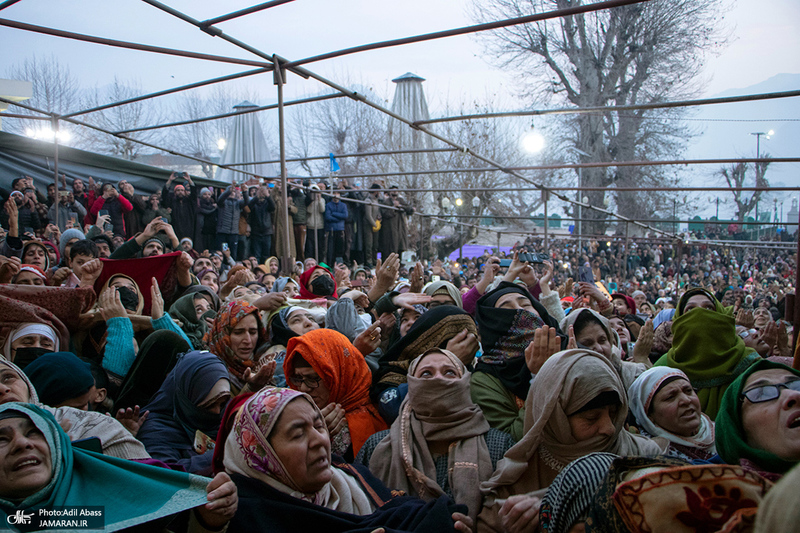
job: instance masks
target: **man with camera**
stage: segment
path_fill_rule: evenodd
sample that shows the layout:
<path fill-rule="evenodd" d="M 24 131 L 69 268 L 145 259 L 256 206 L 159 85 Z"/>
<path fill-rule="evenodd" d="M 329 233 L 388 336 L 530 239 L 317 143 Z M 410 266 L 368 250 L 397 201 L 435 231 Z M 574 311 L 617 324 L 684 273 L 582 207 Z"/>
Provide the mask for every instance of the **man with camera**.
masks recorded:
<path fill-rule="evenodd" d="M 162 191 L 162 203 L 164 207 L 171 209 L 171 213 L 172 225 L 178 238 L 180 239 L 187 238 L 194 239 L 197 207 L 197 192 L 196 187 L 188 173 L 184 172 L 180 173 L 172 172 Z M 170 186 L 174 180 L 183 178 L 186 184 L 176 184 L 170 193 Z"/>
<path fill-rule="evenodd" d="M 51 224 L 56 224 L 56 209 L 58 212 L 58 222 L 57 226 L 62 233 L 67 229 L 67 225 L 71 218 L 74 221 L 72 225 L 80 228 L 80 223 L 86 215 L 86 210 L 84 206 L 74 198 L 73 192 L 65 190 L 58 190 L 58 201 L 51 206 L 48 211 L 48 218 Z"/>

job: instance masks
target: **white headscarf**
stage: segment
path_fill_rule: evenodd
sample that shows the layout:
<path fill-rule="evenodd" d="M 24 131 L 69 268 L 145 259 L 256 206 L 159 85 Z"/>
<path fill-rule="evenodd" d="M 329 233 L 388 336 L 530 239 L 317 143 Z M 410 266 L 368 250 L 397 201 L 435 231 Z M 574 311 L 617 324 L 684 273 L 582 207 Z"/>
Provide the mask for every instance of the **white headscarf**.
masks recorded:
<path fill-rule="evenodd" d="M 25 336 L 32 335 L 42 335 L 50 339 L 54 344 L 54 352 L 60 351 L 60 344 L 58 336 L 56 332 L 51 326 L 40 323 L 23 323 L 9 334 L 3 349 L 3 355 L 9 360 L 11 360 L 11 347 L 13 342 Z"/>
<path fill-rule="evenodd" d="M 628 393 L 630 410 L 634 415 L 641 428 L 653 437 L 663 437 L 673 443 L 685 446 L 700 448 L 715 454 L 714 444 L 715 428 L 714 423 L 708 416 L 701 412 L 701 425 L 697 434 L 691 437 L 678 436 L 655 424 L 647 414 L 651 404 L 657 392 L 666 381 L 673 378 L 680 378 L 690 382 L 685 373 L 680 370 L 663 366 L 651 368 L 639 376 L 630 387 Z"/>

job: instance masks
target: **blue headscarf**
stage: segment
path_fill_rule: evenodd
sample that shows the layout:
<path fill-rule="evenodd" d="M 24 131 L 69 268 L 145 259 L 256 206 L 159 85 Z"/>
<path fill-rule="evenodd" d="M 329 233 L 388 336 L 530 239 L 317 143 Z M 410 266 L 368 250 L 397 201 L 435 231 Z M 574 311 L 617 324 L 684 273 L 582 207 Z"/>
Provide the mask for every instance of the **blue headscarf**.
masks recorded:
<path fill-rule="evenodd" d="M 103 506 L 106 531 L 115 531 L 161 518 L 207 503 L 205 488 L 210 479 L 120 459 L 73 448 L 70 440 L 50 413 L 34 405 L 10 402 L 0 405 L 0 419 L 13 417 L 28 418 L 43 433 L 50 451 L 52 476 L 48 484 L 20 502 L 0 498 L 0 523 L 8 523 L 6 519 L 18 510 L 32 511 L 55 506 Z"/>
<path fill-rule="evenodd" d="M 224 361 L 208 351 L 194 351 L 186 354 L 180 358 L 152 400 L 143 410 L 149 413 L 137 436 L 153 458 L 168 462 L 177 461 L 177 455 L 185 459 L 196 455 L 193 451 L 195 436 L 198 430 L 214 440 L 220 425 L 222 413 L 213 413 L 199 406 L 206 398 L 220 379 L 230 380 Z M 197 471 L 193 466 L 186 464 L 187 471 Z M 210 466 L 210 458 L 203 462 L 203 467 Z"/>

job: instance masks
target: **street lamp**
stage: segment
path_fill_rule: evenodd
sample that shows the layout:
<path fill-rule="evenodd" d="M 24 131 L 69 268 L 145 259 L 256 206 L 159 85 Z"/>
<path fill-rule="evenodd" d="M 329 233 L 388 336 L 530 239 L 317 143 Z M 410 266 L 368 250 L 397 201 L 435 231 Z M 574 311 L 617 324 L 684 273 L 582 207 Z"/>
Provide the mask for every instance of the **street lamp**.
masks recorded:
<path fill-rule="evenodd" d="M 535 130 L 534 124 L 532 122 L 530 131 L 524 135 L 521 141 L 522 147 L 525 152 L 532 154 L 540 152 L 544 149 L 546 142 L 544 136 Z"/>
<path fill-rule="evenodd" d="M 474 196 L 472 200 L 472 206 L 476 209 L 478 209 L 480 205 L 480 199 L 478 196 Z"/>
<path fill-rule="evenodd" d="M 455 203 L 458 207 L 462 206 L 463 202 L 461 198 L 456 198 Z"/>
<path fill-rule="evenodd" d="M 217 140 L 217 146 L 220 151 L 224 151 L 227 145 L 227 143 L 226 139 L 222 138 L 221 138 Z"/>

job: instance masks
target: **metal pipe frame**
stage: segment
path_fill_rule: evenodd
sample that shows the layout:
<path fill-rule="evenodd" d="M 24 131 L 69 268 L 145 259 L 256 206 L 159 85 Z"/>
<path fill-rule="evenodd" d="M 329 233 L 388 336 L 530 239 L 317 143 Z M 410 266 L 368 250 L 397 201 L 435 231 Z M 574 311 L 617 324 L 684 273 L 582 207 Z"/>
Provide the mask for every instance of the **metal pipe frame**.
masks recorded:
<path fill-rule="evenodd" d="M 286 62 L 287 68 L 293 67 L 361 52 L 450 37 L 475 33 L 516 25 L 547 20 L 551 19 L 597 11 L 634 4 L 641 3 L 648 0 L 609 0 L 611 1 L 592 3 L 564 9 L 487 23 L 480 24 L 403 38 L 362 45 L 322 54 L 295 61 Z"/>
<path fill-rule="evenodd" d="M 702 220 L 693 220 L 671 219 L 636 219 L 641 222 L 652 223 L 656 223 L 699 224 L 727 225 L 730 224 L 749 225 L 772 226 L 794 225 L 786 222 L 758 222 L 754 221 L 750 222 L 746 221 L 740 222 L 733 220 L 724 220 L 714 221 L 706 219 Z M 534 220 L 545 215 L 526 216 L 518 215 L 494 215 L 490 214 L 474 215 L 449 215 L 448 213 L 447 218 L 472 219 L 485 219 L 483 218 L 502 220 Z M 563 221 L 592 221 L 592 219 L 569 217 L 564 216 L 556 220 Z"/>
<path fill-rule="evenodd" d="M 547 188 L 551 191 L 596 191 L 600 190 L 612 192 L 619 191 L 662 192 L 728 192 L 733 191 L 800 192 L 800 187 L 733 187 L 729 188 L 723 187 L 706 187 L 702 188 L 692 187 L 577 187 L 561 187 L 555 186 Z M 493 188 L 481 187 L 471 188 L 441 188 L 437 189 L 405 188 L 392 189 L 386 188 L 380 188 L 370 189 L 370 192 L 420 192 L 439 193 L 486 192 L 539 191 L 540 189 L 532 187 L 497 187 Z M 311 179 L 328 179 L 326 178 L 307 178 Z M 298 177 L 293 179 L 302 179 Z"/>
<path fill-rule="evenodd" d="M 294 1 L 295 0 L 274 0 L 260 4 L 224 15 L 204 21 L 200 24 L 207 27 L 236 18 L 274 7 L 280 5 Z"/>
<path fill-rule="evenodd" d="M 420 149 L 398 150 L 386 151 L 366 152 L 346 154 L 333 154 L 337 158 L 366 157 L 384 155 L 404 154 L 415 153 L 450 152 L 456 152 L 456 148 L 439 148 L 437 149 Z M 324 156 L 316 156 L 293 158 L 286 159 L 286 162 L 297 162 L 319 160 L 328 160 L 330 156 L 325 154 Z M 234 163 L 230 166 L 261 164 L 272 164 L 280 162 L 280 160 L 269 160 L 260 162 L 244 163 Z"/>
<path fill-rule="evenodd" d="M 752 95 L 725 97 L 646 104 L 615 106 L 602 106 L 579 108 L 562 108 L 542 110 L 516 111 L 463 115 L 415 121 L 417 125 L 467 120 L 522 116 L 539 116 L 571 114 L 605 113 L 619 111 L 629 111 L 712 105 L 774 99 L 800 96 L 800 90 L 756 94 Z"/>
<path fill-rule="evenodd" d="M 271 72 L 272 66 L 243 72 L 205 80 L 173 88 L 155 92 L 112 103 L 107 104 L 84 110 L 66 114 L 61 116 L 67 118 L 87 114 L 107 109 L 137 102 L 171 94 L 205 86 L 259 74 Z"/>
<path fill-rule="evenodd" d="M 273 109 L 279 108 L 278 103 L 256 107 L 251 109 L 249 108 L 243 111 L 236 111 L 213 116 L 170 123 L 147 126 L 125 130 L 115 132 L 121 134 L 138 132 L 185 125 L 221 119 Z M 289 106 L 344 97 L 344 95 L 338 94 L 325 95 L 300 99 L 283 103 L 284 106 Z M 250 165 L 257 163 L 246 163 Z"/>
<path fill-rule="evenodd" d="M 93 36 L 24 23 L 7 19 L 0 19 L 0 26 L 4 26 L 22 30 L 82 41 L 122 48 L 204 60 L 258 67 L 266 67 L 272 65 L 264 62 L 213 55 L 130 42 Z"/>

